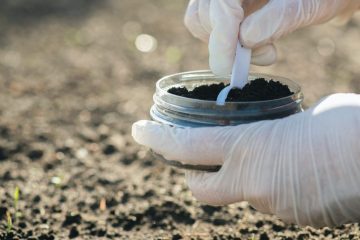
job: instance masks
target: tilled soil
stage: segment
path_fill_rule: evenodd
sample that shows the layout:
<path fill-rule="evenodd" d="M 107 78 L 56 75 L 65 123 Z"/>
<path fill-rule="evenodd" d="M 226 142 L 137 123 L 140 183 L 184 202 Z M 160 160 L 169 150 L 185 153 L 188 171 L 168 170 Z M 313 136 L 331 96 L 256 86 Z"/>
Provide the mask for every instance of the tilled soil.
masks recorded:
<path fill-rule="evenodd" d="M 165 166 L 150 155 L 147 150 L 135 144 L 130 135 L 131 123 L 139 119 L 148 118 L 148 110 L 151 105 L 155 81 L 162 76 L 176 72 L 207 68 L 207 47 L 191 37 L 183 26 L 182 19 L 187 0 L 168 1 L 164 0 L 155 1 L 135 0 L 74 1 L 70 0 L 52 1 L 31 0 L 23 1 L 4 0 L 0 15 L 0 200 L 0 239 L 242 239 L 360 239 L 359 224 L 349 224 L 334 228 L 314 229 L 285 224 L 273 216 L 261 214 L 244 202 L 222 207 L 212 207 L 198 203 L 186 187 L 182 171 Z M 360 47 L 355 40 L 359 38 L 360 19 L 356 18 L 343 29 L 330 24 L 301 31 L 279 43 L 279 64 L 270 68 L 256 68 L 252 70 L 286 76 L 299 82 L 303 87 L 307 106 L 326 94 L 339 91 L 359 91 L 359 75 L 358 68 Z M 157 49 L 150 53 L 141 53 L 134 46 L 135 37 L 142 33 L 150 34 L 157 39 Z M 13 199 L 16 186 L 20 189 L 19 199 Z M 8 222 L 7 211 L 12 220 L 12 225 Z"/>

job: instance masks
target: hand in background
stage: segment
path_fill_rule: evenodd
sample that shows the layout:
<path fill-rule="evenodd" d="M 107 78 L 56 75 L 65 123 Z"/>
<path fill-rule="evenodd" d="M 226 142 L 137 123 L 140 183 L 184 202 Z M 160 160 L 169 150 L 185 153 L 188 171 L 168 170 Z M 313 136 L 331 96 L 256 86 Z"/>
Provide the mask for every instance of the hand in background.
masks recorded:
<path fill-rule="evenodd" d="M 275 47 L 273 44 L 276 40 L 302 27 L 323 23 L 339 15 L 349 15 L 360 7 L 360 0 L 248 0 L 191 0 L 188 7 L 185 17 L 185 24 L 193 35 L 209 44 L 209 62 L 211 70 L 216 74 L 221 75 L 226 75 L 230 74 L 235 54 L 236 44 L 239 38 L 242 44 L 246 47 L 253 49 L 252 63 L 256 65 L 269 65 L 275 62 L 277 57 Z"/>

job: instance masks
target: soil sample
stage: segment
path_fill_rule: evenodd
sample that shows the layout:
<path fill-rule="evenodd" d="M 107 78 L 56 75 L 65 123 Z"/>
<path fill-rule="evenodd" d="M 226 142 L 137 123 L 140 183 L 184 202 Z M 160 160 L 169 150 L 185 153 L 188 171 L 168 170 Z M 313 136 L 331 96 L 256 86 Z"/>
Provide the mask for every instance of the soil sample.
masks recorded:
<path fill-rule="evenodd" d="M 277 99 L 289 96 L 293 94 L 290 90 L 288 86 L 281 83 L 281 82 L 272 80 L 268 81 L 263 78 L 259 78 L 249 82 L 241 89 L 233 88 L 229 93 L 226 101 L 231 102 L 238 102 L 259 101 L 263 101 Z M 184 87 L 174 87 L 169 89 L 168 92 L 172 94 L 180 96 L 194 99 L 216 101 L 217 97 L 221 90 L 227 86 L 223 83 L 217 83 L 219 84 L 203 85 L 199 86 L 190 91 Z"/>

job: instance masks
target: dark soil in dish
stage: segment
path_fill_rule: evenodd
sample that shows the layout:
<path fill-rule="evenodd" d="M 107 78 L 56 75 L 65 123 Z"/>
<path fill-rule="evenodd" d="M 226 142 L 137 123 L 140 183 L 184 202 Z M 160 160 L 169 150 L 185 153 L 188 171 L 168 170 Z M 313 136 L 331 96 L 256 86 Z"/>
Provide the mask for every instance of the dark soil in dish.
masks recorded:
<path fill-rule="evenodd" d="M 226 101 L 232 102 L 239 101 L 257 101 L 272 100 L 281 98 L 286 97 L 293 94 L 287 86 L 278 81 L 272 81 L 274 80 L 267 81 L 263 78 L 259 78 L 252 81 L 248 83 L 241 89 L 233 88 L 229 93 Z M 189 90 L 184 87 L 174 87 L 168 90 L 168 92 L 179 96 L 196 99 L 205 100 L 215 101 L 219 93 L 224 87 L 229 86 L 222 83 L 217 84 L 205 85 L 199 86 L 191 90 Z"/>

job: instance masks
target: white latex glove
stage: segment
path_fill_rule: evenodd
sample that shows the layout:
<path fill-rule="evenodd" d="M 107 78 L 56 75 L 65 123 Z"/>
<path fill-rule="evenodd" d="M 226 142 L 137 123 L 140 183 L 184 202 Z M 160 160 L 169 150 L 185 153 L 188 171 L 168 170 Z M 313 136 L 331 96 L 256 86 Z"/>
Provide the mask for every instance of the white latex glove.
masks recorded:
<path fill-rule="evenodd" d="M 184 20 L 185 25 L 194 36 L 209 44 L 209 64 L 211 69 L 215 74 L 222 75 L 228 75 L 231 71 L 235 55 L 236 45 L 239 38 L 239 27 L 245 16 L 245 12 L 248 14 L 263 5 L 268 0 L 191 0 L 187 9 Z M 258 65 L 269 65 L 275 62 L 276 58 L 276 50 L 273 44 L 268 44 L 252 50 L 252 63 Z"/>
<path fill-rule="evenodd" d="M 209 62 L 211 70 L 216 74 L 221 75 L 226 75 L 230 74 L 235 54 L 236 44 L 240 34 L 241 43 L 246 47 L 253 49 L 252 63 L 258 65 L 270 65 L 276 61 L 276 50 L 273 44 L 274 41 L 291 32 L 302 27 L 322 23 L 327 21 L 338 15 L 350 14 L 359 8 L 360 4 L 360 0 L 271 0 L 264 6 L 267 0 L 191 0 L 188 7 L 184 20 L 185 24 L 192 34 L 204 41 L 209 42 Z M 245 16 L 252 13 L 249 17 Z"/>
<path fill-rule="evenodd" d="M 360 95 L 352 94 L 335 94 L 325 98 L 313 107 L 305 111 L 283 119 L 263 121 L 244 125 L 225 127 L 181 128 L 172 127 L 149 121 L 139 121 L 133 125 L 132 133 L 134 138 L 137 142 L 150 148 L 170 160 L 176 160 L 186 164 L 223 165 L 219 172 L 213 173 L 194 171 L 186 171 L 187 183 L 193 194 L 199 201 L 213 205 L 222 205 L 242 201 L 247 201 L 261 212 L 274 214 L 288 222 L 317 227 L 338 225 L 345 222 L 360 221 Z"/>

